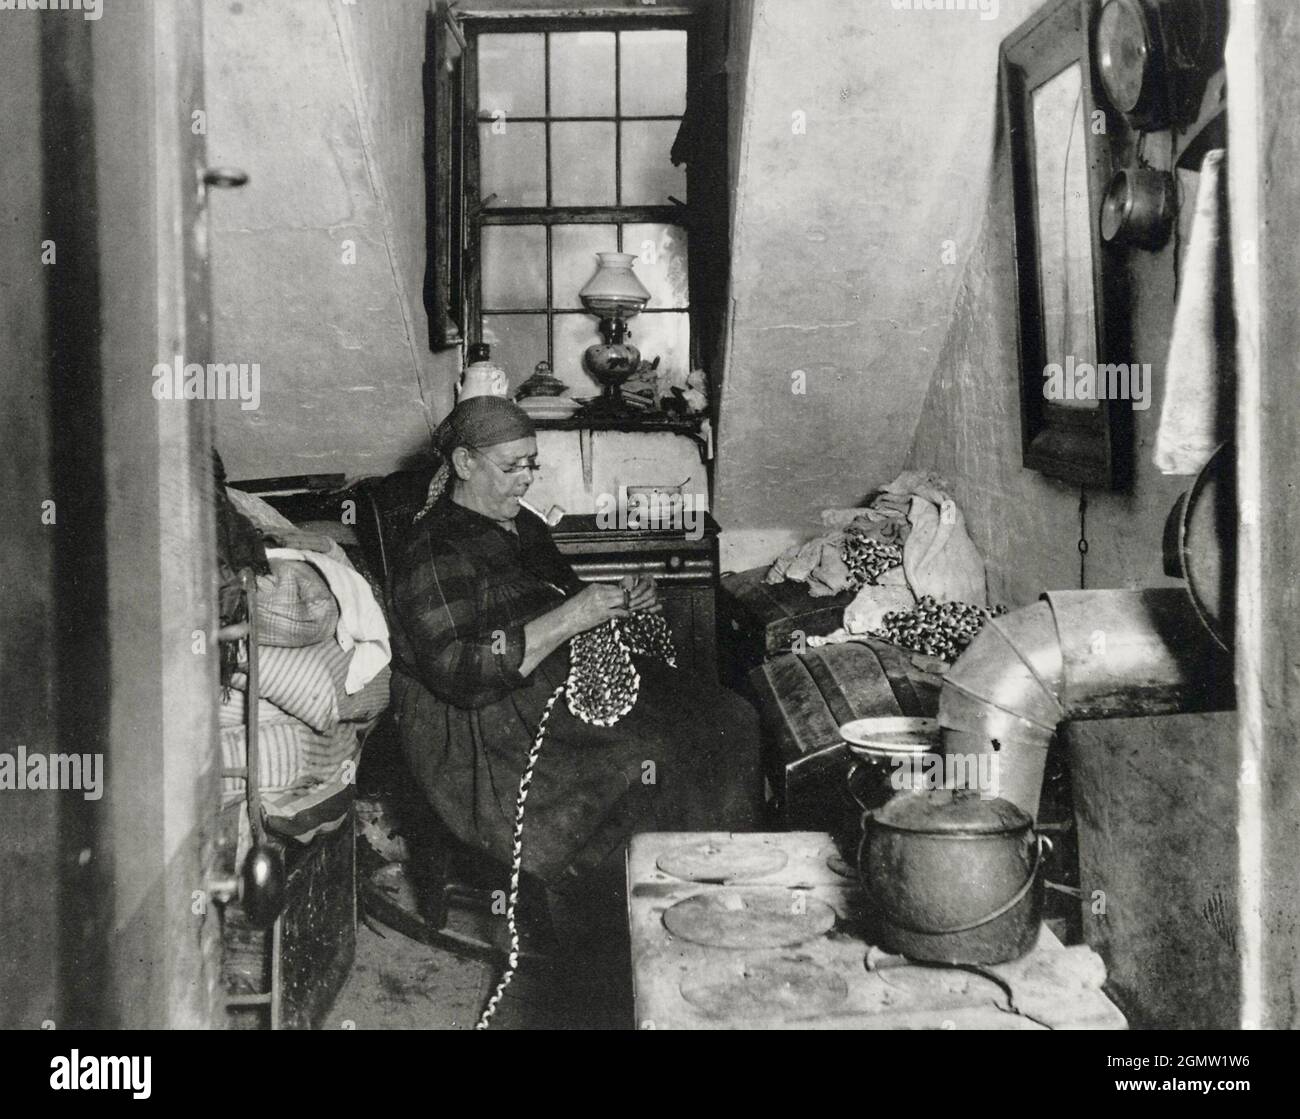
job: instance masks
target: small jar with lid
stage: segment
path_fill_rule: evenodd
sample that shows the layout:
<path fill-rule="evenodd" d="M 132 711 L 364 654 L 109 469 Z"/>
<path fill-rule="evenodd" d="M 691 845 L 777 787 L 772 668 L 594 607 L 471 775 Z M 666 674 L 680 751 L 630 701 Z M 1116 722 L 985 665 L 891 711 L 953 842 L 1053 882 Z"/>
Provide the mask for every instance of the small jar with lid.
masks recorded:
<path fill-rule="evenodd" d="M 479 342 L 468 346 L 467 362 L 458 391 L 458 402 L 481 396 L 490 395 L 506 398 L 509 393 L 509 379 L 505 371 L 491 361 L 489 344 Z"/>

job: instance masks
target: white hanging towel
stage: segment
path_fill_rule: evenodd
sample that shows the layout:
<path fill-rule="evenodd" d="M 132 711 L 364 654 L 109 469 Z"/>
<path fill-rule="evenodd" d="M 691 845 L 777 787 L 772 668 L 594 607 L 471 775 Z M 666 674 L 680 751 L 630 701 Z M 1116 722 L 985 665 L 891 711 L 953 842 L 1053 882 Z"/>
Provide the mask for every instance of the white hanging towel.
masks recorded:
<path fill-rule="evenodd" d="M 1219 443 L 1230 437 L 1233 425 L 1232 392 L 1234 362 L 1231 296 L 1225 249 L 1226 181 L 1223 169 L 1224 150 L 1210 150 L 1204 158 L 1165 368 L 1165 387 L 1152 462 L 1166 475 L 1194 475 L 1204 466 Z"/>
<path fill-rule="evenodd" d="M 338 603 L 340 616 L 335 638 L 344 652 L 355 650 L 350 662 L 345 687 L 346 694 L 356 694 L 392 660 L 389 632 L 384 616 L 367 581 L 355 569 L 321 553 L 288 548 L 267 548 L 266 553 L 269 559 L 279 558 L 310 563 L 320 571 Z"/>

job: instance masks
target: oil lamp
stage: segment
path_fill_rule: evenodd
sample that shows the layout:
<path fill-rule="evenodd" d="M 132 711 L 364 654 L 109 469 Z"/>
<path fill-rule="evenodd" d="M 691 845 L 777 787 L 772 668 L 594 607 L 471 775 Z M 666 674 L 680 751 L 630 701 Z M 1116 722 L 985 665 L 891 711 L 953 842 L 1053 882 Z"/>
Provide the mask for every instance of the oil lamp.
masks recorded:
<path fill-rule="evenodd" d="M 599 330 L 605 342 L 591 345 L 583 354 L 586 368 L 602 387 L 602 394 L 588 406 L 588 412 L 612 415 L 625 411 L 619 387 L 638 370 L 640 351 L 628 342 L 628 320 L 638 314 L 649 301 L 650 295 L 633 271 L 634 254 L 618 252 L 596 253 L 599 262 L 595 273 L 578 294 L 586 310 L 600 319 Z"/>

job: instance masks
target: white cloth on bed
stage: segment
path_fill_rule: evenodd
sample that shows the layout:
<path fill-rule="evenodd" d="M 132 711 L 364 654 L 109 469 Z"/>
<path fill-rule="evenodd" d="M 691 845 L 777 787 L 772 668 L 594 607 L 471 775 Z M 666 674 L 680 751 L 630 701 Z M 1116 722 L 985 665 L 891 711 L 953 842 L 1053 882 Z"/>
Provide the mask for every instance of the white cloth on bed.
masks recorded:
<path fill-rule="evenodd" d="M 311 564 L 320 571 L 338 602 L 340 617 L 335 638 L 344 652 L 355 650 L 349 666 L 345 687 L 347 694 L 352 695 L 363 689 L 391 660 L 391 648 L 386 620 L 369 584 L 355 569 L 321 553 L 285 548 L 268 548 L 268 559 L 300 560 Z"/>

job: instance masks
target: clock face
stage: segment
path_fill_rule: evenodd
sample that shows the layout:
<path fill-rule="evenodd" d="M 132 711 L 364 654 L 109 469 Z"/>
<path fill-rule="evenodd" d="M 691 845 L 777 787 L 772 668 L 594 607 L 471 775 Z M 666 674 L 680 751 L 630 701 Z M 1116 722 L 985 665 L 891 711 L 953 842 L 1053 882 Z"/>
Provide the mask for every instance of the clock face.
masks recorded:
<path fill-rule="evenodd" d="M 1141 99 L 1151 58 L 1150 42 L 1145 18 L 1136 0 L 1110 0 L 1103 9 L 1097 25 L 1096 44 L 1099 73 L 1108 98 L 1113 106 L 1122 113 L 1133 112 Z"/>

